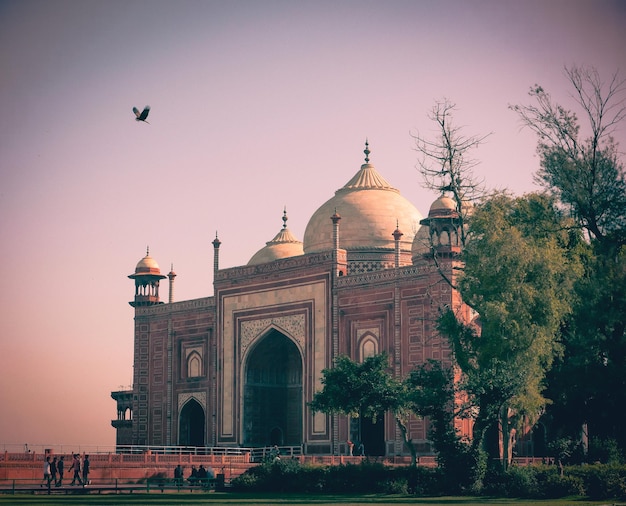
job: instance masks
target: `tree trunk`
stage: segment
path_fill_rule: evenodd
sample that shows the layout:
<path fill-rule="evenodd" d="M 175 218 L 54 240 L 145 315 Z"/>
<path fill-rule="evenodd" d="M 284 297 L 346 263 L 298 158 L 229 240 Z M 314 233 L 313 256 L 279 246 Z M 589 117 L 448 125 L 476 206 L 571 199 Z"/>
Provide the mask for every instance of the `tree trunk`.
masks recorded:
<path fill-rule="evenodd" d="M 404 442 L 410 450 L 411 456 L 411 466 L 416 466 L 417 458 L 417 453 L 414 445 L 411 438 L 408 437 L 408 432 L 406 426 L 406 424 L 402 421 L 400 417 L 396 416 L 396 422 L 401 431 L 403 438 Z"/>

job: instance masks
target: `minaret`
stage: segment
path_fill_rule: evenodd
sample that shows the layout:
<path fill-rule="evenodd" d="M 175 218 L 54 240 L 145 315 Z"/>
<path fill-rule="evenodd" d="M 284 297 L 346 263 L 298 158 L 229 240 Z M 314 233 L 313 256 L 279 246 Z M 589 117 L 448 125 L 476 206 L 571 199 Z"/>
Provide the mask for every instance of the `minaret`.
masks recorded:
<path fill-rule="evenodd" d="M 173 264 L 171 264 L 171 270 L 168 274 L 167 276 L 169 279 L 169 292 L 168 303 L 173 303 L 174 299 L 174 279 L 176 276 L 176 274 L 173 270 Z"/>
<path fill-rule="evenodd" d="M 392 235 L 393 235 L 395 243 L 395 269 L 399 268 L 400 264 L 400 240 L 403 235 L 404 235 L 399 229 L 399 225 L 397 220 L 397 226 Z"/>
<path fill-rule="evenodd" d="M 156 305 L 161 303 L 159 299 L 159 281 L 167 277 L 160 273 L 160 269 L 156 261 L 149 256 L 149 246 L 145 257 L 138 262 L 134 273 L 128 276 L 130 279 L 134 279 L 135 283 L 135 296 L 134 301 L 128 303 L 133 307 L 148 306 Z"/>
<path fill-rule="evenodd" d="M 216 236 L 212 243 L 214 248 L 214 280 L 215 278 L 215 274 L 218 272 L 219 268 L 219 250 L 221 243 L 222 242 L 218 239 L 217 230 L 216 232 Z"/>

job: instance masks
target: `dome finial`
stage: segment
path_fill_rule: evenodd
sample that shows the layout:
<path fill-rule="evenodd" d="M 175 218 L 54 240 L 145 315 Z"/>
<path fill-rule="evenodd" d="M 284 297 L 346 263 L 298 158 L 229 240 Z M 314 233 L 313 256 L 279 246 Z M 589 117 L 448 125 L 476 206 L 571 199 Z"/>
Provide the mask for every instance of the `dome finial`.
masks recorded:
<path fill-rule="evenodd" d="M 286 229 L 287 227 L 287 219 L 288 221 L 286 210 L 286 206 L 284 206 L 284 210 L 282 219 L 283 221 L 283 229 Z"/>
<path fill-rule="evenodd" d="M 149 244 L 146 249 L 146 256 L 149 256 Z"/>
<path fill-rule="evenodd" d="M 369 163 L 369 155 L 370 153 L 368 139 L 366 138 L 365 144 L 365 148 L 364 152 L 366 156 L 365 157 L 365 162 L 368 163 Z"/>

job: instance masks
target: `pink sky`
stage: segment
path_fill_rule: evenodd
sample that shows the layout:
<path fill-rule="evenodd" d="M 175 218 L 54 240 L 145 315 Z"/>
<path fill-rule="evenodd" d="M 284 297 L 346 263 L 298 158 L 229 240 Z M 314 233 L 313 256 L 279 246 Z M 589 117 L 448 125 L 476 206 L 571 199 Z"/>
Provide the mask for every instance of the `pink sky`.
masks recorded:
<path fill-rule="evenodd" d="M 170 1 L 0 1 L 0 275 L 4 285 L 0 293 L 0 444 L 113 446 L 115 438 L 110 422 L 117 412 L 109 391 L 131 384 L 133 357 L 133 282 L 127 278 L 147 247 L 166 274 L 172 262 L 177 273 L 175 299 L 182 300 L 212 296 L 213 237 L 219 232 L 221 267 L 242 265 L 281 229 L 283 206 L 287 207 L 290 231 L 301 240 L 310 215 L 360 168 L 366 136 L 370 141 L 371 159 L 377 170 L 424 214 L 436 196 L 422 188 L 410 133 L 435 134 L 427 115 L 436 100 L 446 97 L 458 104 L 457 121 L 468 135 L 494 133 L 474 155 L 481 163 L 475 170 L 491 187 L 508 188 L 519 194 L 535 189 L 531 177 L 537 166 L 534 138 L 506 106 L 526 102 L 529 87 L 538 82 L 563 104 L 573 107 L 562 66 L 593 65 L 607 78 L 619 68 L 626 78 L 626 3 L 617 0 L 447 1 Z M 148 125 L 135 122 L 131 107 L 152 106 Z M 626 136 L 623 130 L 617 135 L 624 149 Z M 160 294 L 167 301 L 167 284 Z"/>

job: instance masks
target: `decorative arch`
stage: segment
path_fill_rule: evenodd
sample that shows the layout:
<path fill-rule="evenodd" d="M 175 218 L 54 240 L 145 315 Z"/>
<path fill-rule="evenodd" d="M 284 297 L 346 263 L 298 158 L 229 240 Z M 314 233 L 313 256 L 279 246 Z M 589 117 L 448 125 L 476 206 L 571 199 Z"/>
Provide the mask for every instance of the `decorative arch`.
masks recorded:
<path fill-rule="evenodd" d="M 203 368 L 202 357 L 198 352 L 194 350 L 187 357 L 187 377 L 197 377 L 202 376 L 203 372 Z"/>
<path fill-rule="evenodd" d="M 379 354 L 378 340 L 377 336 L 371 331 L 367 331 L 360 336 L 358 344 L 359 356 L 360 363 L 362 362 L 367 358 L 374 355 Z"/>
<path fill-rule="evenodd" d="M 276 331 L 286 336 L 298 347 L 301 354 L 303 354 L 305 343 L 306 328 L 305 315 L 301 313 L 292 315 L 264 318 L 241 322 L 240 331 L 241 356 L 240 357 L 241 363 L 245 363 L 247 354 L 251 347 L 260 339 L 268 335 L 271 331 Z"/>

